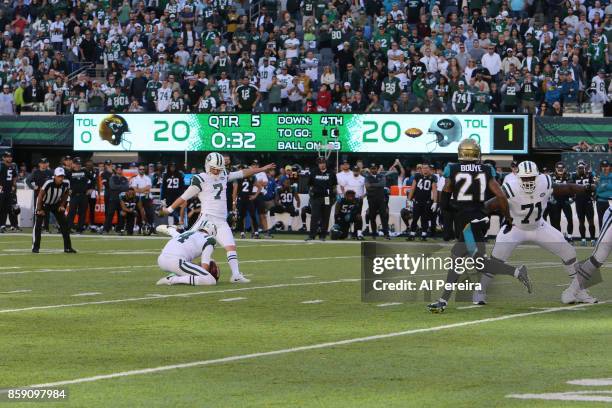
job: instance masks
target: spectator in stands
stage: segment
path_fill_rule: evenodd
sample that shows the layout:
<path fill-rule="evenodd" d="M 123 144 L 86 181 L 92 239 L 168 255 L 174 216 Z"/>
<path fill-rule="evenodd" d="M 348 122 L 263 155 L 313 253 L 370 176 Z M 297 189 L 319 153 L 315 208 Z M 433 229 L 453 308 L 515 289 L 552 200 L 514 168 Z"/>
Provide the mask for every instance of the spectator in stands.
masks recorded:
<path fill-rule="evenodd" d="M 11 115 L 15 114 L 15 105 L 13 96 L 11 93 L 10 85 L 4 83 L 3 87 L 3 91 L 0 95 L 0 114 L 5 115 Z"/>

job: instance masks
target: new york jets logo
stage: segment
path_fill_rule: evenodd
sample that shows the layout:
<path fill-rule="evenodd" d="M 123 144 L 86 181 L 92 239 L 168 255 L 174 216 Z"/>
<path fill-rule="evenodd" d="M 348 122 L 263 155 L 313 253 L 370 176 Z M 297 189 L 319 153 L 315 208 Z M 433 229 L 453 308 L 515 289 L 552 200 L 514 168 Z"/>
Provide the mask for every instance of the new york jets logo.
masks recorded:
<path fill-rule="evenodd" d="M 453 121 L 449 119 L 440 119 L 442 120 L 438 121 L 437 126 L 442 129 L 447 130 L 453 128 L 455 125 Z"/>

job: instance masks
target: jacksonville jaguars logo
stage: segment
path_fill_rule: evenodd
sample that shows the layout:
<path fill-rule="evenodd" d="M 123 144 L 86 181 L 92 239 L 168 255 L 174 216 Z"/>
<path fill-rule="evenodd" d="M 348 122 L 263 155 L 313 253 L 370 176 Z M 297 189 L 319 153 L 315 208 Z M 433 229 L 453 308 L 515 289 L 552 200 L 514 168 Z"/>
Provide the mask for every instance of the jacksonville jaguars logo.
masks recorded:
<path fill-rule="evenodd" d="M 124 134 L 130 131 L 128 125 L 127 121 L 122 117 L 120 115 L 112 114 L 103 119 L 99 127 L 99 134 L 101 139 L 106 141 L 115 146 L 122 144 Z"/>

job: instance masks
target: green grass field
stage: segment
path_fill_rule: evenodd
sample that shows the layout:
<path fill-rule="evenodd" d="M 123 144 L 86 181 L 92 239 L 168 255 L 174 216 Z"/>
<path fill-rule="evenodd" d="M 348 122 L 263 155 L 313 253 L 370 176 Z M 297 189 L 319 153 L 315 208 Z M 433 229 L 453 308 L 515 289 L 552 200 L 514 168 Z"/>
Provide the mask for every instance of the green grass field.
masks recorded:
<path fill-rule="evenodd" d="M 294 236 L 279 241 L 238 241 L 241 269 L 253 282 L 238 286 L 230 284 L 224 250 L 216 249 L 214 258 L 221 260 L 222 278 L 216 287 L 154 286 L 163 274 L 155 264 L 165 239 L 79 236 L 72 241 L 79 253 L 71 256 L 61 252 L 61 237 L 44 235 L 41 253 L 34 256 L 29 252 L 31 238 L 25 234 L 0 234 L 0 389 L 48 383 L 69 390 L 69 400 L 42 406 L 99 407 L 582 407 L 608 406 L 612 399 L 612 381 L 606 386 L 571 385 L 567 381 L 612 377 L 612 304 L 564 306 L 557 300 L 568 277 L 552 255 L 531 247 L 519 249 L 511 261 L 528 263 L 539 297 L 492 301 L 487 307 L 461 308 L 472 304 L 451 304 L 444 314 L 429 314 L 424 303 L 385 305 L 360 302 L 360 246 L 355 243 L 305 243 Z M 570 393 L 559 396 L 564 400 L 510 398 L 510 394 Z M 604 283 L 591 291 L 602 300 L 612 299 L 610 289 Z M 509 291 L 521 290 L 517 283 L 501 278 L 497 282 Z M 590 248 L 578 248 L 579 259 L 589 256 Z M 33 403 L 9 405 L 31 407 Z"/>

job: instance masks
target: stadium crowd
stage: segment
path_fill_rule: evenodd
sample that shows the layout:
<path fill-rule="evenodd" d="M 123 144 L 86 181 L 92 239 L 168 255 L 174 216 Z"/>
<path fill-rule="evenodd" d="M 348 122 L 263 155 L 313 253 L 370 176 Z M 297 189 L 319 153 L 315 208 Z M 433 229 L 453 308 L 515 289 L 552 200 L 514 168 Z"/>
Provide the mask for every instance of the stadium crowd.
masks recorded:
<path fill-rule="evenodd" d="M 590 102 L 598 110 L 611 96 L 609 52 L 612 45 L 612 5 L 600 0 L 445 0 L 441 1 L 345 0 L 267 0 L 236 2 L 225 0 L 132 0 L 116 1 L 6 0 L 0 4 L 0 55 L 0 114 L 20 113 L 24 108 L 66 114 L 78 112 L 226 112 L 230 111 L 351 112 L 528 112 L 543 115 L 562 115 L 564 110 L 577 109 L 581 102 Z"/>

